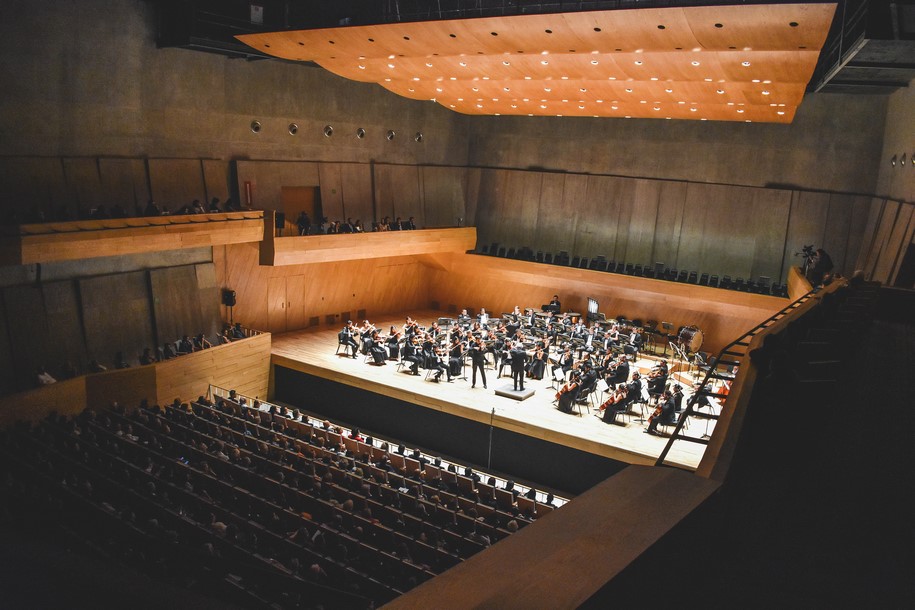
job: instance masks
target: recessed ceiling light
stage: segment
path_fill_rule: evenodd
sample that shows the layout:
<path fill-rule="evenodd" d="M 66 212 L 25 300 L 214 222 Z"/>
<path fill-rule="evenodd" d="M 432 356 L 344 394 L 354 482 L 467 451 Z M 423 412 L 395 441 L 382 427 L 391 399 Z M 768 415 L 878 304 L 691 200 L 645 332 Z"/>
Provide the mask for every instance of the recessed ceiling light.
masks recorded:
<path fill-rule="evenodd" d="M 454 104 L 450 104 L 451 109 L 452 108 L 455 108 L 455 105 Z"/>
<path fill-rule="evenodd" d="M 443 89 L 438 87 L 436 88 L 436 92 L 443 92 Z"/>
<path fill-rule="evenodd" d="M 426 62 L 426 67 L 433 67 L 433 64 L 430 62 Z"/>
<path fill-rule="evenodd" d="M 758 83 L 761 81 L 758 79 L 752 79 L 751 83 L 752 82 L 754 83 Z"/>
<path fill-rule="evenodd" d="M 784 115 L 785 113 L 785 112 L 780 110 L 776 112 L 778 113 L 776 114 L 780 115 Z"/>
<path fill-rule="evenodd" d="M 611 109 L 614 110 L 618 110 L 618 106 L 613 105 L 612 107 L 611 105 Z"/>
<path fill-rule="evenodd" d="M 630 93 L 634 90 L 631 88 L 627 88 L 624 90 L 628 93 Z"/>
<path fill-rule="evenodd" d="M 418 81 L 421 79 L 418 77 L 413 77 L 412 81 Z"/>
<path fill-rule="evenodd" d="M 545 105 L 540 105 L 541 110 L 542 109 L 546 109 L 548 107 Z"/>
<path fill-rule="evenodd" d="M 590 62 L 593 65 L 598 65 L 600 61 L 592 59 Z"/>
<path fill-rule="evenodd" d="M 409 93 L 410 92 L 414 92 L 416 90 L 413 88 L 408 88 Z"/>
<path fill-rule="evenodd" d="M 719 94 L 723 94 L 726 92 L 722 89 L 718 89 L 716 92 Z"/>
<path fill-rule="evenodd" d="M 547 87 L 545 87 L 544 90 L 546 92 L 551 92 L 551 88 Z"/>
<path fill-rule="evenodd" d="M 549 62 L 546 60 L 541 60 L 540 64 L 541 63 L 543 65 L 548 65 Z"/>
<path fill-rule="evenodd" d="M 664 90 L 666 91 L 664 92 L 670 93 L 674 92 L 672 91 L 674 90 L 669 88 Z"/>
<path fill-rule="evenodd" d="M 477 87 L 472 87 L 472 91 L 477 92 L 479 91 L 479 88 Z"/>
<path fill-rule="evenodd" d="M 652 108 L 654 109 L 652 110 L 659 111 L 660 109 L 660 107 L 656 106 Z"/>
<path fill-rule="evenodd" d="M 745 67 L 748 67 L 752 64 L 748 61 L 744 61 L 740 64 Z"/>
<path fill-rule="evenodd" d="M 364 65 L 359 65 L 358 68 L 362 70 L 365 70 L 366 68 L 366 66 Z"/>
<path fill-rule="evenodd" d="M 524 79 L 527 80 L 531 80 L 531 77 L 529 76 L 525 76 Z"/>
<path fill-rule="evenodd" d="M 762 93 L 762 95 L 770 95 L 770 92 L 768 90 L 764 90 L 760 93 Z"/>
<path fill-rule="evenodd" d="M 505 60 L 501 63 L 506 66 L 510 66 L 510 62 L 506 60 Z"/>
<path fill-rule="evenodd" d="M 479 108 L 483 108 L 483 105 L 481 104 L 476 104 L 476 107 Z"/>
<path fill-rule="evenodd" d="M 639 65 L 639 66 L 643 65 L 643 62 L 641 60 L 637 60 L 633 62 L 635 65 Z"/>
<path fill-rule="evenodd" d="M 737 109 L 738 114 L 739 113 L 743 113 L 745 112 L 744 109 Z"/>
<path fill-rule="evenodd" d="M 509 92 L 510 90 L 510 88 L 509 87 L 505 87 L 502 89 L 506 92 Z"/>
<path fill-rule="evenodd" d="M 700 62 L 695 60 L 691 62 L 692 67 L 693 66 L 699 66 L 700 64 Z"/>
<path fill-rule="evenodd" d="M 653 81 L 658 81 L 659 79 L 659 77 L 651 77 L 650 80 Z"/>
<path fill-rule="evenodd" d="M 586 107 L 583 105 L 579 105 L 578 107 L 579 109 L 583 109 Z"/>
<path fill-rule="evenodd" d="M 463 61 L 462 61 L 458 64 L 462 67 L 466 67 L 467 65 L 467 63 Z"/>
<path fill-rule="evenodd" d="M 387 65 L 388 67 L 393 69 L 395 66 L 396 65 L 390 63 Z"/>
<path fill-rule="evenodd" d="M 695 108 L 690 108 L 689 110 L 692 112 L 695 112 L 699 109 Z"/>
<path fill-rule="evenodd" d="M 699 120 L 704 121 L 709 120 L 706 118 L 702 118 Z"/>
<path fill-rule="evenodd" d="M 585 92 L 588 90 L 585 88 L 580 88 L 579 91 L 581 92 Z"/>
<path fill-rule="evenodd" d="M 517 107 L 517 105 L 515 104 L 511 104 L 511 108 L 516 109 Z"/>

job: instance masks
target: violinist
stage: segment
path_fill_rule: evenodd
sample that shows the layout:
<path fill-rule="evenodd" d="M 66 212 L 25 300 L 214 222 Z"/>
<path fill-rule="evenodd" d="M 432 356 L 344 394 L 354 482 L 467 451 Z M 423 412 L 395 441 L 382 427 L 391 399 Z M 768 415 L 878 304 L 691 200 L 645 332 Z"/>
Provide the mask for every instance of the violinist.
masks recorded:
<path fill-rule="evenodd" d="M 464 343 L 462 340 L 460 332 L 458 332 L 452 337 L 452 341 L 449 347 L 449 359 L 448 363 L 450 376 L 457 376 L 461 374 L 464 358 Z"/>
<path fill-rule="evenodd" d="M 469 350 L 472 366 L 472 388 L 475 388 L 477 371 L 479 370 L 484 389 L 487 389 L 484 365 L 485 365 L 485 348 L 481 336 L 471 340 Z"/>
<path fill-rule="evenodd" d="M 447 381 L 452 382 L 452 377 L 450 368 L 445 364 L 444 359 L 443 348 L 434 345 L 433 357 L 430 368 L 435 370 L 433 381 L 438 383 L 443 373 L 447 374 Z"/>
<path fill-rule="evenodd" d="M 675 412 L 680 413 L 683 409 L 683 400 L 684 396 L 681 384 L 674 384 L 672 396 L 675 404 Z"/>
<path fill-rule="evenodd" d="M 565 413 L 573 414 L 572 406 L 579 392 L 580 386 L 580 379 L 577 370 L 572 375 L 567 383 L 557 392 L 556 397 L 558 401 L 558 406 L 559 410 Z"/>
<path fill-rule="evenodd" d="M 657 432 L 658 425 L 673 425 L 676 421 L 676 406 L 672 395 L 669 391 L 665 390 L 660 397 L 657 408 L 649 418 L 649 425 L 643 432 L 652 435 L 660 436 L 661 434 Z"/>
<path fill-rule="evenodd" d="M 599 408 L 599 413 L 595 415 L 602 418 L 603 423 L 615 423 L 617 414 L 624 411 L 628 406 L 627 394 L 628 390 L 626 385 L 621 385 L 613 391 L 608 398 Z"/>
<path fill-rule="evenodd" d="M 652 368 L 648 375 L 648 389 L 650 393 L 658 393 L 665 389 L 668 377 L 668 366 L 666 360 L 662 360 Z"/>
<path fill-rule="evenodd" d="M 417 329 L 417 323 L 408 315 L 404 324 L 402 328 L 403 335 L 408 339 L 416 333 Z"/>
<path fill-rule="evenodd" d="M 419 339 L 418 335 L 414 334 L 406 340 L 403 349 L 403 361 L 410 363 L 410 372 L 414 375 L 419 375 L 418 369 L 423 360 L 420 350 Z"/>
<path fill-rule="evenodd" d="M 543 377 L 548 359 L 547 351 L 543 343 L 544 342 L 538 342 L 535 349 L 534 354 L 531 360 L 528 371 L 528 376 L 537 380 L 541 380 Z"/>
<path fill-rule="evenodd" d="M 397 330 L 395 326 L 391 325 L 389 330 L 389 334 L 386 340 L 386 344 L 389 354 L 388 359 L 397 361 L 401 336 L 401 332 Z"/>
<path fill-rule="evenodd" d="M 627 357 L 625 355 L 621 355 L 616 363 L 612 363 L 607 368 L 607 373 L 605 380 L 609 386 L 614 387 L 618 384 L 625 384 L 625 383 L 629 376 L 630 369 Z"/>
<path fill-rule="evenodd" d="M 348 320 L 346 324 L 338 335 L 338 340 L 340 344 L 344 345 L 344 350 L 348 348 L 352 349 L 352 359 L 357 357 L 358 346 L 359 347 L 354 338 L 356 329 L 352 320 Z"/>
<path fill-rule="evenodd" d="M 361 350 L 363 354 L 367 354 L 368 350 L 371 346 L 368 342 L 371 337 L 371 333 L 376 330 L 375 326 L 371 324 L 368 320 L 364 320 L 362 327 L 360 327 L 358 331 L 362 342 L 362 348 Z"/>
<path fill-rule="evenodd" d="M 381 366 L 386 364 L 387 353 L 384 345 L 384 341 L 377 330 L 373 330 L 367 342 L 368 348 L 367 346 L 368 353 L 373 357 L 373 364 Z"/>
<path fill-rule="evenodd" d="M 559 358 L 558 364 L 552 368 L 554 375 L 557 369 L 562 369 L 563 374 L 567 374 L 569 370 L 571 370 L 574 364 L 574 357 L 571 351 L 571 347 L 566 344 L 564 351 Z"/>

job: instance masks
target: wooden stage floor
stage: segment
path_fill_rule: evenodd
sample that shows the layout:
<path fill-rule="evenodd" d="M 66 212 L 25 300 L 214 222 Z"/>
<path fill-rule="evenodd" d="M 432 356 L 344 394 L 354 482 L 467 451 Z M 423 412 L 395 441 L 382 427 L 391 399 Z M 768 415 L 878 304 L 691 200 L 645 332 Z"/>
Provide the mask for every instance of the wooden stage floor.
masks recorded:
<path fill-rule="evenodd" d="M 495 389 L 512 383 L 509 374 L 496 379 L 496 371 L 487 368 L 487 390 L 479 380 L 475 389 L 471 389 L 469 364 L 467 368 L 468 381 L 456 378 L 452 383 L 425 381 L 424 371 L 418 376 L 396 371 L 396 363 L 390 360 L 384 367 L 367 364 L 361 355 L 356 359 L 335 355 L 339 328 L 323 326 L 272 336 L 272 360 L 274 364 L 461 417 L 493 425 L 500 428 L 631 464 L 653 465 L 667 441 L 667 437 L 657 437 L 643 433 L 647 423 L 637 421 L 641 414 L 632 413 L 631 418 L 617 418 L 626 425 L 607 425 L 582 405 L 583 416 L 564 414 L 553 403 L 556 392 L 546 378 L 541 381 L 526 379 L 525 386 L 536 390 L 535 395 L 521 402 L 495 395 Z M 670 464 L 692 470 L 698 466 L 705 448 L 703 444 L 681 441 L 674 444 L 667 460 Z M 689 435 L 699 437 L 714 430 L 714 420 L 691 418 Z M 383 316 L 371 322 L 386 331 L 392 323 L 400 329 L 406 314 Z M 692 374 L 678 372 L 677 360 L 669 361 L 673 374 L 687 390 L 692 386 Z M 410 312 L 421 325 L 431 324 L 441 313 L 433 311 Z M 657 358 L 641 357 L 636 364 L 642 372 L 647 372 Z"/>

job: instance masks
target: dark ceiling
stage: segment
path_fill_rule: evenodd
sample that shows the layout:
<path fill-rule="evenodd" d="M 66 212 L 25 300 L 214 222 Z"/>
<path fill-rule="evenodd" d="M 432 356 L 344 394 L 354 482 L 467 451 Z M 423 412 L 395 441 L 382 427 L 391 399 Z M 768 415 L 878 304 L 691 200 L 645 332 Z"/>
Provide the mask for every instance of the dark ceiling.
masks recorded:
<path fill-rule="evenodd" d="M 148 0 L 157 7 L 158 28 L 157 42 L 160 47 L 176 47 L 216 53 L 249 60 L 271 59 L 235 39 L 239 34 L 358 25 L 527 14 L 667 7 L 754 4 L 782 4 L 791 2 L 749 2 L 738 0 L 699 1 L 679 0 L 597 0 L 573 2 L 537 2 L 508 0 Z M 852 93 L 890 92 L 915 80 L 915 0 L 892 2 L 888 0 L 833 0 L 838 4 L 835 19 L 809 87 L 809 91 Z"/>

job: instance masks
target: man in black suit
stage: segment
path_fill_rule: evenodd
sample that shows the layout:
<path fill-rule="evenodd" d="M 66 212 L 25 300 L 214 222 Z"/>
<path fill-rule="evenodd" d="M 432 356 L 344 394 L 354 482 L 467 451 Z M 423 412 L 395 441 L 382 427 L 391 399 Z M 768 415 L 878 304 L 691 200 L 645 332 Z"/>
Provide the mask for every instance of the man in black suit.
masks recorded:
<path fill-rule="evenodd" d="M 665 390 L 661 396 L 660 400 L 661 404 L 661 411 L 660 415 L 652 417 L 648 427 L 644 432 L 651 435 L 661 435 L 657 431 L 658 425 L 673 425 L 676 421 L 676 404 L 670 392 Z"/>
<path fill-rule="evenodd" d="M 352 357 L 357 358 L 358 345 L 356 342 L 354 337 L 355 329 L 352 320 L 348 320 L 346 325 L 338 335 L 339 342 L 345 346 L 345 349 L 349 347 L 352 351 Z"/>
<path fill-rule="evenodd" d="M 614 386 L 620 383 L 625 383 L 629 377 L 630 369 L 627 357 L 622 355 L 617 366 L 612 373 L 607 376 L 605 380 L 608 385 Z"/>
<path fill-rule="evenodd" d="M 516 343 L 510 353 L 513 385 L 515 391 L 524 391 L 524 380 L 525 368 L 528 358 L 527 354 L 520 343 Z"/>
<path fill-rule="evenodd" d="M 480 374 L 484 389 L 487 387 L 484 367 L 485 365 L 485 351 L 481 338 L 476 338 L 470 345 L 469 353 L 472 364 L 472 388 L 475 388 L 477 371 L 479 369 Z"/>

